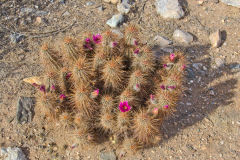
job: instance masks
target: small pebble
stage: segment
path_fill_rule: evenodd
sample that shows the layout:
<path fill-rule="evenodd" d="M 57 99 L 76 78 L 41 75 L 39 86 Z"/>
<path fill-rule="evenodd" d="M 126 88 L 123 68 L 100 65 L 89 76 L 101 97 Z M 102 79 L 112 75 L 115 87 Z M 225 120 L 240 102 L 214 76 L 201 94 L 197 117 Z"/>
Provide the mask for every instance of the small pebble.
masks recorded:
<path fill-rule="evenodd" d="M 91 6 L 95 4 L 95 2 L 89 1 L 90 2 L 86 2 L 86 6 Z"/>
<path fill-rule="evenodd" d="M 63 16 L 69 16 L 71 14 L 67 11 L 63 13 Z"/>
<path fill-rule="evenodd" d="M 212 46 L 213 48 L 217 48 L 220 47 L 220 46 L 222 42 L 221 38 L 222 34 L 221 36 L 221 32 L 222 31 L 218 30 L 217 31 L 211 34 L 210 34 L 209 38 Z"/>

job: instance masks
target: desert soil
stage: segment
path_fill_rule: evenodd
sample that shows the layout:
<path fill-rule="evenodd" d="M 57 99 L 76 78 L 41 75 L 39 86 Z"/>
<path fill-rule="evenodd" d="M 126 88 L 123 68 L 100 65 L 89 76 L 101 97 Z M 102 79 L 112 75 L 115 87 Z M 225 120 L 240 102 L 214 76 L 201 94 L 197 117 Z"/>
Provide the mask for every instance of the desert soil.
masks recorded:
<path fill-rule="evenodd" d="M 195 0 L 179 0 L 185 11 L 185 15 L 181 20 L 164 19 L 156 13 L 155 0 L 139 0 L 135 2 L 130 11 L 126 16 L 125 22 L 119 29 L 130 23 L 139 24 L 142 42 L 149 44 L 156 35 L 164 36 L 173 41 L 172 49 L 180 49 L 184 51 L 190 63 L 188 67 L 194 75 L 187 76 L 185 84 L 186 88 L 178 105 L 177 112 L 167 119 L 161 129 L 163 133 L 163 139 L 159 145 L 141 151 L 135 154 L 125 153 L 120 148 L 116 150 L 107 143 L 99 145 L 81 145 L 78 140 L 77 133 L 56 125 L 54 131 L 37 112 L 32 122 L 24 124 L 18 124 L 16 120 L 17 100 L 19 96 L 32 97 L 35 92 L 34 87 L 21 81 L 27 77 L 41 75 L 41 68 L 39 62 L 39 45 L 45 41 L 53 41 L 68 35 L 77 36 L 87 31 L 98 33 L 110 28 L 105 22 L 117 11 L 116 6 L 96 0 L 92 0 L 94 4 L 90 6 L 86 5 L 87 0 L 70 0 L 62 3 L 58 0 L 43 0 L 39 1 L 27 0 L 0 0 L 0 114 L 0 148 L 16 146 L 21 148 L 30 160 L 62 159 L 67 160 L 89 159 L 98 160 L 101 152 L 114 152 L 119 159 L 134 160 L 166 160 L 173 159 L 194 160 L 234 160 L 240 159 L 240 100 L 239 68 L 233 69 L 240 61 L 240 12 L 238 8 L 219 3 L 214 0 L 206 0 L 201 5 Z M 179 28 L 191 33 L 194 37 L 194 42 L 188 45 L 175 42 L 172 37 L 174 30 Z M 222 30 L 224 43 L 218 48 L 211 48 L 208 35 L 218 29 Z M 9 37 L 14 33 L 18 33 L 25 36 L 15 43 Z M 224 60 L 224 65 L 219 67 L 214 62 L 219 58 Z M 192 64 L 201 63 L 204 69 L 200 68 L 194 68 Z M 99 10 L 98 6 L 103 6 L 103 11 Z"/>

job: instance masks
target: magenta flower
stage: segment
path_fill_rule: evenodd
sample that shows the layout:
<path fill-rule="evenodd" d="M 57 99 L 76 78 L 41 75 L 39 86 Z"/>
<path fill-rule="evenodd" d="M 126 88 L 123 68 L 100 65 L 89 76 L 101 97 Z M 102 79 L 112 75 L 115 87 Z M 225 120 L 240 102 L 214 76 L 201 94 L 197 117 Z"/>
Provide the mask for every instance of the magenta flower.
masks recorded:
<path fill-rule="evenodd" d="M 71 77 L 72 73 L 70 72 L 68 72 L 66 76 L 66 79 L 69 79 Z"/>
<path fill-rule="evenodd" d="M 185 70 L 186 66 L 184 63 L 181 68 L 183 70 Z"/>
<path fill-rule="evenodd" d="M 116 42 L 112 42 L 112 46 L 115 47 L 116 47 L 118 43 Z"/>
<path fill-rule="evenodd" d="M 167 66 L 167 64 L 163 64 L 163 67 L 166 68 Z"/>
<path fill-rule="evenodd" d="M 155 98 L 153 94 L 150 94 L 150 99 L 152 100 L 156 99 Z"/>
<path fill-rule="evenodd" d="M 90 38 L 86 38 L 85 41 L 86 43 L 90 43 L 91 39 L 90 41 Z"/>
<path fill-rule="evenodd" d="M 90 46 L 92 45 L 88 43 L 83 45 L 85 49 L 93 50 L 94 49 Z"/>
<path fill-rule="evenodd" d="M 44 85 L 43 85 L 40 86 L 40 91 L 44 92 L 45 94 L 46 90 Z"/>
<path fill-rule="evenodd" d="M 120 102 L 119 106 L 119 110 L 122 112 L 127 112 L 132 109 L 131 108 L 131 107 L 128 103 L 128 101 L 123 101 L 125 102 Z"/>
<path fill-rule="evenodd" d="M 139 54 L 139 49 L 137 48 L 134 52 L 134 54 Z"/>
<path fill-rule="evenodd" d="M 169 108 L 169 105 L 165 105 L 164 108 L 167 109 Z"/>
<path fill-rule="evenodd" d="M 174 61 L 176 56 L 174 55 L 176 54 L 172 53 L 170 55 L 170 61 Z"/>
<path fill-rule="evenodd" d="M 101 43 L 102 39 L 102 36 L 99 34 L 95 34 L 97 35 L 93 35 L 93 37 L 92 37 L 94 42 L 97 44 Z"/>
<path fill-rule="evenodd" d="M 39 85 L 35 83 L 32 83 L 33 86 L 38 87 Z"/>
<path fill-rule="evenodd" d="M 136 45 L 138 45 L 138 41 L 136 40 L 134 40 L 134 45 L 138 46 Z"/>
<path fill-rule="evenodd" d="M 161 85 L 160 88 L 164 90 L 165 90 L 165 86 L 163 85 Z"/>
<path fill-rule="evenodd" d="M 51 90 L 56 90 L 56 89 L 55 85 L 52 85 L 51 88 Z"/>
<path fill-rule="evenodd" d="M 135 91 L 139 92 L 140 90 L 140 84 L 137 84 L 133 87 Z"/>
<path fill-rule="evenodd" d="M 66 98 L 66 95 L 65 94 L 61 94 L 59 98 L 62 100 Z"/>
<path fill-rule="evenodd" d="M 93 91 L 93 95 L 96 96 L 100 95 L 99 94 L 99 89 L 97 89 Z"/>
<path fill-rule="evenodd" d="M 150 94 L 150 102 L 153 104 L 157 104 L 157 102 L 154 95 L 152 94 Z"/>
<path fill-rule="evenodd" d="M 168 86 L 169 89 L 175 89 L 177 87 L 175 86 Z"/>

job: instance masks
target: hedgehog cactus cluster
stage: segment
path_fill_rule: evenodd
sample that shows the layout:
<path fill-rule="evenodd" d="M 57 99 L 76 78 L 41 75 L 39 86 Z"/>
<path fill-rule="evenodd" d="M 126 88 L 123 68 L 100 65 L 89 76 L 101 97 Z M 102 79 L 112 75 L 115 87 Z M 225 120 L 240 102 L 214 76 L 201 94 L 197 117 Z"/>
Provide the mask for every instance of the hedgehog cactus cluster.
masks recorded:
<path fill-rule="evenodd" d="M 43 44 L 40 55 L 44 69 L 42 84 L 32 84 L 38 89 L 37 96 L 37 105 L 46 118 L 53 122 L 58 121 L 68 125 L 74 126 L 78 131 L 78 137 L 89 142 L 99 142 L 103 139 L 109 139 L 112 143 L 121 145 L 133 150 L 158 143 L 161 139 L 160 129 L 164 118 L 173 112 L 182 90 L 182 84 L 185 66 L 186 62 L 183 54 L 180 52 L 173 53 L 156 58 L 149 47 L 141 43 L 137 27 L 133 25 L 129 25 L 125 30 L 123 36 L 110 31 L 95 35 L 88 33 L 77 39 L 67 37 L 61 44 L 54 48 L 52 44 Z"/>

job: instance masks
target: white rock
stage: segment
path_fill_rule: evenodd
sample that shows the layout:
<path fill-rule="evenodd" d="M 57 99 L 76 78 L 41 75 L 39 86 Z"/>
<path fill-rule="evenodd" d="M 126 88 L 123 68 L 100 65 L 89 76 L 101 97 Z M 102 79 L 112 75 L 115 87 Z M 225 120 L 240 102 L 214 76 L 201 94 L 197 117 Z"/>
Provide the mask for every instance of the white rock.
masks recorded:
<path fill-rule="evenodd" d="M 220 1 L 226 4 L 229 5 L 240 8 L 240 0 L 222 0 Z"/>
<path fill-rule="evenodd" d="M 20 148 L 14 147 L 15 148 L 7 147 L 9 148 L 4 149 L 6 148 L 2 148 L 0 151 L 0 156 L 5 157 L 5 160 L 27 160 L 24 154 Z"/>
<path fill-rule="evenodd" d="M 183 43 L 187 44 L 193 41 L 193 36 L 189 33 L 178 29 L 176 30 L 175 30 L 173 34 L 173 38 L 177 41 L 181 43 Z"/>
<path fill-rule="evenodd" d="M 131 5 L 127 3 L 120 3 L 117 5 L 117 9 L 120 13 L 125 14 L 123 13 L 127 14 L 130 10 Z"/>
<path fill-rule="evenodd" d="M 119 1 L 120 0 L 102 0 L 107 3 L 117 4 Z"/>
<path fill-rule="evenodd" d="M 219 68 L 224 66 L 224 62 L 225 63 L 223 59 L 219 58 L 216 58 L 215 61 L 216 67 L 220 67 Z"/>
<path fill-rule="evenodd" d="M 172 45 L 172 41 L 169 40 L 161 36 L 157 35 L 158 36 L 155 36 L 153 40 L 154 40 L 154 44 L 155 43 L 161 47 L 163 48 L 168 47 L 171 43 Z"/>
<path fill-rule="evenodd" d="M 212 47 L 218 48 L 218 46 L 219 48 L 222 42 L 221 37 L 221 32 L 222 31 L 218 30 L 217 31 L 211 34 L 210 33 L 209 39 L 211 43 Z"/>
<path fill-rule="evenodd" d="M 124 16 L 122 14 L 118 14 L 116 15 L 115 15 L 110 19 L 106 22 L 106 24 L 113 28 L 117 27 L 118 25 L 124 21 Z"/>
<path fill-rule="evenodd" d="M 158 13 L 164 18 L 173 18 L 178 19 L 184 16 L 184 12 L 178 1 L 179 0 L 156 0 L 156 5 L 157 13 Z"/>

